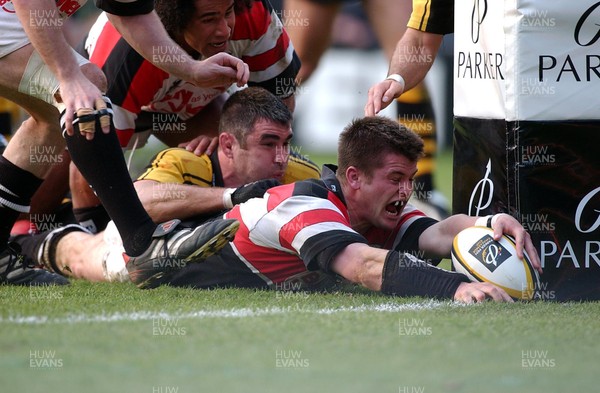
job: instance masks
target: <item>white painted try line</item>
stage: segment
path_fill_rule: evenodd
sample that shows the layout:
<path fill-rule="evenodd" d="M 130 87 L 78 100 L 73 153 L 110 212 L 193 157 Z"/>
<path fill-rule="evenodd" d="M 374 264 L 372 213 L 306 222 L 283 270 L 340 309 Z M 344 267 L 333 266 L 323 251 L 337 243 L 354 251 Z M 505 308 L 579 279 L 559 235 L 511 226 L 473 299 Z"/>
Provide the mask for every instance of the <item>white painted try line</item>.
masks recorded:
<path fill-rule="evenodd" d="M 373 312 L 396 312 L 430 310 L 445 307 L 460 307 L 460 304 L 451 302 L 441 302 L 431 300 L 423 303 L 408 303 L 402 304 L 390 303 L 334 308 L 319 308 L 315 309 L 300 305 L 281 307 L 274 307 L 253 309 L 249 308 L 213 310 L 202 310 L 184 313 L 176 313 L 145 311 L 125 313 L 99 314 L 95 315 L 85 314 L 75 314 L 64 317 L 53 318 L 48 316 L 16 316 L 0 317 L 0 323 L 10 323 L 27 325 L 44 324 L 68 324 L 104 322 L 140 321 L 159 319 L 198 319 L 221 318 L 244 318 L 280 315 L 288 313 L 300 313 L 328 315 L 342 313 Z"/>

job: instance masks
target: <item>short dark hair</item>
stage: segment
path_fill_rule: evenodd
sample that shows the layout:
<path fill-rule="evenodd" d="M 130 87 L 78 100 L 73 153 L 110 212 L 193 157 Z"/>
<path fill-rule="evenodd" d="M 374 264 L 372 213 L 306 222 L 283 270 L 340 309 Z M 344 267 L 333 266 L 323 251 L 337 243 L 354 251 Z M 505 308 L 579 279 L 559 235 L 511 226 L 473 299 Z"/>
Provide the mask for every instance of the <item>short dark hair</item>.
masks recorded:
<path fill-rule="evenodd" d="M 390 153 L 402 155 L 414 162 L 418 161 L 423 155 L 423 141 L 416 133 L 394 120 L 380 116 L 372 116 L 353 120 L 339 136 L 338 151 L 338 170 L 339 178 L 343 180 L 343 175 L 350 166 L 356 167 L 368 176 L 372 175 L 374 170 L 381 167 L 384 155 Z"/>
<path fill-rule="evenodd" d="M 241 147 L 244 148 L 246 144 L 246 136 L 253 130 L 255 123 L 259 120 L 267 120 L 291 127 L 293 116 L 289 109 L 282 100 L 263 88 L 259 87 L 248 87 L 232 94 L 224 104 L 219 124 L 219 133 L 226 132 L 233 134 L 239 142 Z"/>
<path fill-rule="evenodd" d="M 189 24 L 196 12 L 194 0 L 154 0 L 154 7 L 157 14 L 160 18 L 168 34 L 173 38 L 180 37 Z M 235 13 L 237 14 L 248 8 L 250 8 L 255 0 L 234 0 L 234 5 Z"/>

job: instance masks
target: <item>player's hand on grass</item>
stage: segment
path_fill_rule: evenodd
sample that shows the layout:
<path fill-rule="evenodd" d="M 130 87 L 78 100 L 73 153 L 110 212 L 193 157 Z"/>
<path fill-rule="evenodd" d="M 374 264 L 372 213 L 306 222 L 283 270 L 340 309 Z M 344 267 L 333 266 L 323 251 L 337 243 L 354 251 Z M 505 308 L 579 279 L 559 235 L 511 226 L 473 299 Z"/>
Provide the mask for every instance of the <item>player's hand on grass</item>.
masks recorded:
<path fill-rule="evenodd" d="M 514 302 L 512 298 L 502 289 L 492 284 L 485 282 L 474 282 L 468 283 L 464 282 L 459 285 L 456 291 L 453 300 L 469 304 L 482 302 L 489 299 L 498 302 Z"/>

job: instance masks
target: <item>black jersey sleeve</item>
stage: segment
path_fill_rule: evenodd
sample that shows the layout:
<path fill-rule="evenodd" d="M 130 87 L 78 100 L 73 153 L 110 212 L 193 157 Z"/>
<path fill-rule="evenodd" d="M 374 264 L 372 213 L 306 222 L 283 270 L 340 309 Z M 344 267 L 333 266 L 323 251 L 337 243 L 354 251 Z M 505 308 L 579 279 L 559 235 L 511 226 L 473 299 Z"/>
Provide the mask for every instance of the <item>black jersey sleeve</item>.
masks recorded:
<path fill-rule="evenodd" d="M 150 13 L 154 8 L 154 4 L 153 0 L 138 0 L 130 1 L 108 0 L 95 0 L 96 6 L 100 9 L 108 13 L 120 16 L 130 16 L 146 14 Z"/>

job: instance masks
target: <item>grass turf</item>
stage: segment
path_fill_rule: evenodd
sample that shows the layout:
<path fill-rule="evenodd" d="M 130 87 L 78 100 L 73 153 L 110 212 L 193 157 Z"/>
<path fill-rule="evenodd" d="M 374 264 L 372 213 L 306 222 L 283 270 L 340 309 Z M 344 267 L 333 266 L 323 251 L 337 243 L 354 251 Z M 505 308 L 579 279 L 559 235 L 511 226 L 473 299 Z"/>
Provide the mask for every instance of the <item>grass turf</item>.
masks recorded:
<path fill-rule="evenodd" d="M 599 303 L 538 303 L 459 305 L 422 299 L 393 299 L 355 289 L 333 294 L 285 294 L 277 292 L 237 290 L 198 291 L 168 288 L 142 292 L 130 284 L 95 284 L 78 281 L 67 287 L 43 288 L 1 287 L 1 311 L 0 365 L 3 392 L 374 392 L 499 392 L 507 389 L 523 392 L 593 392 L 596 388 L 596 356 L 599 351 L 597 315 L 600 311 Z"/>

